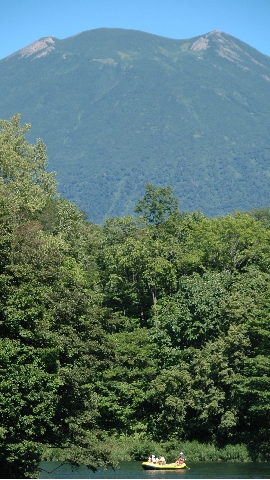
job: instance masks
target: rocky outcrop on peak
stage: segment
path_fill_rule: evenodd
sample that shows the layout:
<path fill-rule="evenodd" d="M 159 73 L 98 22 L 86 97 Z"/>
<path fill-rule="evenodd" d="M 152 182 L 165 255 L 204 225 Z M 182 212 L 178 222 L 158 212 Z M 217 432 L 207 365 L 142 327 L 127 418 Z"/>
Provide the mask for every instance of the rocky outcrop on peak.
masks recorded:
<path fill-rule="evenodd" d="M 210 48 L 214 50 L 219 56 L 224 58 L 231 62 L 235 63 L 239 66 L 245 70 L 250 67 L 250 62 L 257 64 L 259 66 L 264 67 L 255 57 L 249 53 L 237 43 L 234 41 L 234 37 L 232 37 L 219 30 L 215 30 L 204 35 L 200 37 L 191 45 L 190 50 L 196 52 L 201 52 Z"/>
<path fill-rule="evenodd" d="M 191 50 L 193 51 L 197 51 L 207 50 L 205 49 L 209 48 L 209 42 L 207 38 L 205 37 L 201 37 L 193 43 L 191 47 Z"/>
<path fill-rule="evenodd" d="M 42 56 L 47 55 L 50 51 L 54 50 L 54 46 L 55 40 L 54 41 L 52 37 L 46 37 L 42 39 L 40 39 L 19 50 L 5 58 L 8 59 L 16 55 L 20 55 L 20 58 L 27 57 L 34 55 L 33 59 L 34 58 L 38 58 Z"/>

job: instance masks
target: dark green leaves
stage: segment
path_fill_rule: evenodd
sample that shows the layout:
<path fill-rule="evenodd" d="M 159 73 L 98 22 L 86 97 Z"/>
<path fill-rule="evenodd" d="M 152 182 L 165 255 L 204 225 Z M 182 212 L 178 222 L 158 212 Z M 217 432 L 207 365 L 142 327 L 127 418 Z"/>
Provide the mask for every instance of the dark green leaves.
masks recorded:
<path fill-rule="evenodd" d="M 178 201 L 172 194 L 174 193 L 170 187 L 162 187 L 158 188 L 150 184 L 145 184 L 146 192 L 143 198 L 139 199 L 134 211 L 137 213 L 141 213 L 143 217 L 148 223 L 157 225 L 168 219 L 168 217 L 174 213 L 178 210 Z"/>

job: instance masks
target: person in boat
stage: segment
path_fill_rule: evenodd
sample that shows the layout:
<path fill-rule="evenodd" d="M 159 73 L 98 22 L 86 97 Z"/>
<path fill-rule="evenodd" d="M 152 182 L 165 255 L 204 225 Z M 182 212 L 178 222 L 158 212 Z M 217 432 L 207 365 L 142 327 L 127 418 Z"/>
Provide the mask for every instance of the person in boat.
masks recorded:
<path fill-rule="evenodd" d="M 185 458 L 183 452 L 180 452 L 178 460 L 174 463 L 178 464 L 176 465 L 180 465 L 184 463 L 186 459 Z"/>
<path fill-rule="evenodd" d="M 151 459 L 152 463 L 157 463 L 158 461 L 158 459 L 155 455 L 154 453 L 152 456 L 152 461 Z"/>
<path fill-rule="evenodd" d="M 159 464 L 162 465 L 166 464 L 166 462 L 164 456 L 161 455 L 159 459 Z"/>

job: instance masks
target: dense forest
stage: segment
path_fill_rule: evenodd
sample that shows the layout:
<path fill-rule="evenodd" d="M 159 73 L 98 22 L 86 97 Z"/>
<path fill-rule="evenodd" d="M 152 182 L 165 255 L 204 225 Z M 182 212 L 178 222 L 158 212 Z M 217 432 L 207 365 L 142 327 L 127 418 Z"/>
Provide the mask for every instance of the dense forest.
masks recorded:
<path fill-rule="evenodd" d="M 21 126 L 18 114 L 10 120 L 0 120 L 0 240 L 1 244 L 0 289 L 1 346 L 0 351 L 0 444 L 1 478 L 20 478 L 34 476 L 45 448 L 60 449 L 65 460 L 75 465 L 84 464 L 94 470 L 101 465 L 115 465 L 110 440 L 136 437 L 147 450 L 147 442 L 172 442 L 195 441 L 220 448 L 229 445 L 245 445 L 255 460 L 269 460 L 270 349 L 270 212 L 268 208 L 210 219 L 198 211 L 182 213 L 171 188 L 147 184 L 144 196 L 139 199 L 133 216 L 108 219 L 103 226 L 92 224 L 76 206 L 58 195 L 54 173 L 47 172 L 46 148 L 40 139 L 32 145 L 25 138 L 30 125 Z"/>

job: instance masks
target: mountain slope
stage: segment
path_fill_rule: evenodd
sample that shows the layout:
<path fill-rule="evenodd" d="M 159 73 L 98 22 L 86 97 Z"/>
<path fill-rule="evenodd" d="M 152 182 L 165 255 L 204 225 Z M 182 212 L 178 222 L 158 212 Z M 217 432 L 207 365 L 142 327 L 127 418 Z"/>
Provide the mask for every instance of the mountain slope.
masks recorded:
<path fill-rule="evenodd" d="M 174 40 L 136 31 L 116 29 L 96 29 L 62 40 L 50 37 L 44 38 L 0 61 L 0 118 L 8 118 L 18 111 L 22 114 L 22 122 L 32 122 L 32 140 L 41 136 L 48 148 L 50 170 L 58 171 L 59 191 L 88 213 L 90 220 L 100 223 L 107 216 L 131 214 L 136 201 L 144 192 L 145 183 L 171 186 L 180 200 L 181 211 L 199 209 L 208 215 L 218 215 L 239 209 L 249 209 L 270 204 L 270 115 L 270 58 L 237 39 L 217 30 L 189 40 Z"/>

